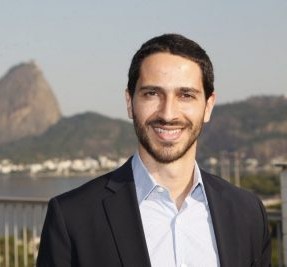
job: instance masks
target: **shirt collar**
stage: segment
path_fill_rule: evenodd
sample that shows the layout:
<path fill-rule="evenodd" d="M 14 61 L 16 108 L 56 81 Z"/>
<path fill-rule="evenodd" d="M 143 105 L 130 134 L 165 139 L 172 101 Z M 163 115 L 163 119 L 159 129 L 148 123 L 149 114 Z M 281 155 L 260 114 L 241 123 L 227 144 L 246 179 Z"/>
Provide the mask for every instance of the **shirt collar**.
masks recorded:
<path fill-rule="evenodd" d="M 156 181 L 154 179 L 150 173 L 148 171 L 141 159 L 138 152 L 136 152 L 133 157 L 132 160 L 132 166 L 133 174 L 135 182 L 136 192 L 139 205 L 151 192 L 157 185 Z"/>
<path fill-rule="evenodd" d="M 149 172 L 142 161 L 138 152 L 136 152 L 133 157 L 132 160 L 132 167 L 135 184 L 138 202 L 140 205 L 142 201 L 148 197 L 155 187 L 159 186 L 159 185 L 155 180 L 151 174 Z M 191 190 L 190 194 L 199 186 L 201 189 L 204 196 L 205 202 L 207 206 L 209 204 L 208 203 L 204 186 L 202 179 L 201 173 L 199 168 L 197 162 L 195 162 L 194 175 L 194 183 Z"/>

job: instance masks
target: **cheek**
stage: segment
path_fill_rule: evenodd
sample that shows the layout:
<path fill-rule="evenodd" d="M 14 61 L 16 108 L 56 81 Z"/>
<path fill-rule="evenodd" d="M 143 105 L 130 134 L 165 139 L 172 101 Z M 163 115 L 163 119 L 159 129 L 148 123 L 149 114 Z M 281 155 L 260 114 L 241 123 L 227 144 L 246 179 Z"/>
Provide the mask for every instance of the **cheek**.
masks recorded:
<path fill-rule="evenodd" d="M 200 106 L 193 105 L 192 107 L 186 107 L 181 109 L 181 112 L 187 120 L 192 121 L 194 124 L 197 121 L 201 121 L 205 119 L 205 110 Z"/>
<path fill-rule="evenodd" d="M 134 101 L 132 111 L 133 109 L 133 114 L 141 121 L 146 120 L 153 116 L 157 113 L 157 107 L 156 103 L 151 103 L 143 102 L 139 103 L 135 102 Z"/>
<path fill-rule="evenodd" d="M 185 103 L 179 106 L 181 107 L 179 109 L 181 113 L 187 115 L 185 116 L 195 117 L 202 112 L 202 107 L 201 107 L 198 105 L 190 103 Z"/>
<path fill-rule="evenodd" d="M 134 105 L 132 109 L 133 118 L 134 120 L 136 119 L 138 123 L 142 125 L 143 124 L 144 124 L 147 119 L 147 115 L 145 110 L 144 107 L 138 106 L 139 105 Z"/>

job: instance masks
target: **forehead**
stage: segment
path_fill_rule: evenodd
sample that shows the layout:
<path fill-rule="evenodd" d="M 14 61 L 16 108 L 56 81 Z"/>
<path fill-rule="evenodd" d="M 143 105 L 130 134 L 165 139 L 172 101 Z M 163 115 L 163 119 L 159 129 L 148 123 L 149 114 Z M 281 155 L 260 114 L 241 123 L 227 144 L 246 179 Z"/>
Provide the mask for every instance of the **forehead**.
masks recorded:
<path fill-rule="evenodd" d="M 189 69 L 193 69 L 200 72 L 201 74 L 201 70 L 198 64 L 190 59 L 182 56 L 178 55 L 171 54 L 167 52 L 159 52 L 150 55 L 146 57 L 143 61 L 141 65 L 140 71 L 150 69 L 157 70 L 162 70 L 166 69 L 167 72 L 170 68 L 174 69 L 181 70 L 181 71 Z"/>
<path fill-rule="evenodd" d="M 177 55 L 172 55 L 174 54 L 160 52 L 150 55 L 144 59 L 141 65 L 139 81 L 146 81 L 148 80 L 152 82 L 157 81 L 168 82 L 166 81 L 180 82 L 202 83 L 202 73 L 200 68 L 198 64 L 191 60 L 187 58 Z"/>

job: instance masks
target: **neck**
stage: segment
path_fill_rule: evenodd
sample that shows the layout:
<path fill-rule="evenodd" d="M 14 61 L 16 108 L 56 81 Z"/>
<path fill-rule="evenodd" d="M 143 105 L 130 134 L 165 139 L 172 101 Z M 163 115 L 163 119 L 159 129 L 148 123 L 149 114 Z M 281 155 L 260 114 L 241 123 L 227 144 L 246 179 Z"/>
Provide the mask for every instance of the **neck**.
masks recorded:
<path fill-rule="evenodd" d="M 196 144 L 194 145 L 184 156 L 177 160 L 171 163 L 160 163 L 156 160 L 142 148 L 140 146 L 139 153 L 141 158 L 144 164 L 148 170 L 154 178 L 158 184 L 168 189 L 171 197 L 179 210 L 187 195 L 190 191 L 192 187 L 193 183 L 193 178 L 195 162 L 195 158 Z"/>

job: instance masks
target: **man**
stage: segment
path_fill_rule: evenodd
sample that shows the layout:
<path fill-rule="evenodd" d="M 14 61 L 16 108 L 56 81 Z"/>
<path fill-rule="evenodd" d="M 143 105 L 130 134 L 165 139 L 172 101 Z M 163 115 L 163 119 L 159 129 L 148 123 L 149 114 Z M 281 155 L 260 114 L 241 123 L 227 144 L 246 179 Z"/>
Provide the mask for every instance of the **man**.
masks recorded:
<path fill-rule="evenodd" d="M 250 193 L 237 188 L 217 177 L 200 170 L 195 160 L 197 140 L 203 124 L 209 121 L 215 101 L 212 65 L 206 53 L 198 44 L 180 35 L 166 34 L 152 39 L 145 43 L 135 55 L 130 66 L 128 86 L 126 93 L 128 116 L 133 119 L 135 131 L 139 141 L 137 153 L 121 167 L 74 190 L 50 200 L 40 245 L 37 266 L 62 267 L 78 266 L 82 267 L 107 266 L 144 267 L 151 266 L 155 267 L 218 266 L 227 267 L 270 266 L 270 241 L 265 211 L 257 197 Z"/>

